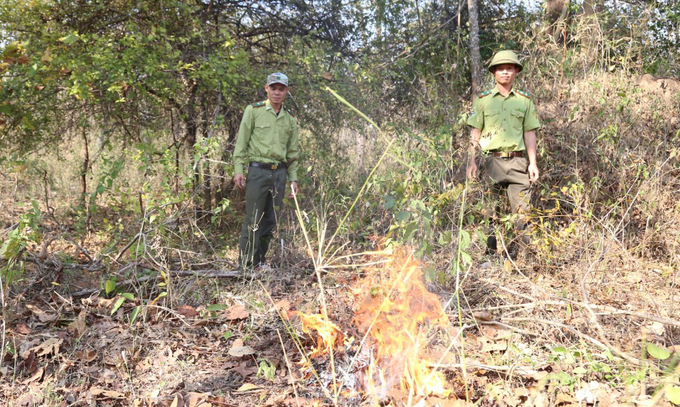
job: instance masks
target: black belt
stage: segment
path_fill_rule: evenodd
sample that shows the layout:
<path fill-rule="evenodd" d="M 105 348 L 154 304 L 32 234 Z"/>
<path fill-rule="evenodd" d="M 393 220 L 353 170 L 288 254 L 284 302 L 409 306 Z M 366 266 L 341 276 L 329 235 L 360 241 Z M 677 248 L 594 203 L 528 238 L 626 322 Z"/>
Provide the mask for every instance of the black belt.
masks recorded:
<path fill-rule="evenodd" d="M 276 170 L 280 168 L 286 168 L 286 165 L 283 163 L 266 163 L 254 162 L 250 162 L 249 166 L 254 167 L 256 167 L 271 170 Z"/>
<path fill-rule="evenodd" d="M 524 151 L 492 151 L 488 153 L 490 156 L 507 158 L 518 157 L 523 157 L 525 153 Z"/>

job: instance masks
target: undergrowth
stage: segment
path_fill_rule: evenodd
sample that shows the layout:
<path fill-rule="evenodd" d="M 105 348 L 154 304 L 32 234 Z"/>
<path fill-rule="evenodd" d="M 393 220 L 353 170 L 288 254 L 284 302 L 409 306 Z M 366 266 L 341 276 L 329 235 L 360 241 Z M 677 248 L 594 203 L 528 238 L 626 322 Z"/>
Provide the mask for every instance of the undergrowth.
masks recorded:
<path fill-rule="evenodd" d="M 530 56 L 518 85 L 533 94 L 543 123 L 539 137 L 539 165 L 543 177 L 534 185 L 530 253 L 516 261 L 485 255 L 484 186 L 465 182 L 464 153 L 469 133 L 464 121 L 470 104 L 463 102 L 445 120 L 420 129 L 398 120 L 379 127 L 373 123 L 351 126 L 334 145 L 317 146 L 313 134 L 307 134 L 300 196 L 285 200 L 277 244 L 272 247 L 272 262 L 284 270 L 316 272 L 322 295 L 326 276 L 359 273 L 366 261 L 365 254 L 392 243 L 411 246 L 424 264 L 428 285 L 450 306 L 455 295 L 457 307 L 446 309 L 470 324 L 476 312 L 490 312 L 493 318 L 533 339 L 498 357 L 497 365 L 532 364 L 536 369 L 551 366 L 552 372 L 541 380 L 552 393 L 559 389 L 576 396 L 594 382 L 651 406 L 666 394 L 671 401 L 678 384 L 678 349 L 680 338 L 677 279 L 680 266 L 680 129 L 680 98 L 639 88 L 635 69 L 624 63 L 601 69 L 593 66 L 585 53 L 548 44 L 537 48 L 530 38 L 522 45 Z M 128 301 L 143 306 L 125 314 L 129 323 L 144 319 L 155 306 L 167 312 L 186 302 L 203 303 L 215 300 L 214 285 L 195 293 L 190 284 L 170 278 L 170 273 L 203 263 L 219 270 L 234 269 L 243 199 L 237 191 L 221 191 L 223 198 L 206 211 L 196 192 L 188 192 L 195 174 L 188 157 L 181 157 L 152 143 L 133 147 L 106 145 L 88 177 L 93 187 L 78 195 L 79 168 L 63 166 L 77 161 L 78 147 L 67 145 L 73 156 L 31 156 L 3 162 L 2 190 L 4 198 L 2 264 L 3 300 L 17 294 L 20 281 L 36 281 L 22 273 L 26 259 L 38 265 L 33 271 L 57 270 L 56 265 L 78 265 L 102 272 L 100 288 L 105 295 L 120 297 L 114 313 Z M 230 172 L 216 145 L 196 149 L 199 158 L 227 168 L 223 173 L 213 166 L 211 177 Z M 499 237 L 505 246 L 512 238 L 508 218 L 497 219 Z M 154 281 L 131 290 L 120 285 L 122 281 L 151 275 Z M 507 374 L 502 380 L 520 386 L 519 378 Z M 502 399 L 502 391 L 491 385 L 489 394 Z M 610 51 L 609 45 L 601 42 L 594 47 Z"/>

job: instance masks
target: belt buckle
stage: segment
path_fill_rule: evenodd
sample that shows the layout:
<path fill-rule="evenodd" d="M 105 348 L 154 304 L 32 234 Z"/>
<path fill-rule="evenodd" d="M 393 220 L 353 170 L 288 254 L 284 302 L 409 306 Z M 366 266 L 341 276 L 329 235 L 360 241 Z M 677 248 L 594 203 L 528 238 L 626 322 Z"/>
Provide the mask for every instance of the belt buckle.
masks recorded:
<path fill-rule="evenodd" d="M 271 170 L 277 170 L 278 166 L 278 164 L 271 164 Z"/>

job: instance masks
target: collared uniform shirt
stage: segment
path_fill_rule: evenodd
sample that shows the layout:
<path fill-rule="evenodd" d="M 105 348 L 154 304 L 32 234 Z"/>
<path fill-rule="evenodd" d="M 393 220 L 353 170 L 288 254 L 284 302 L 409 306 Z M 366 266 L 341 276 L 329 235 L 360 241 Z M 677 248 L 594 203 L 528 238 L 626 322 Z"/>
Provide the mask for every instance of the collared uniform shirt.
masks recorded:
<path fill-rule="evenodd" d="M 297 119 L 293 116 L 289 110 L 282 106 L 277 116 L 269 100 L 262 102 L 255 103 L 246 107 L 241 122 L 233 155 L 235 173 L 243 173 L 245 166 L 251 161 L 267 163 L 284 163 L 287 167 L 287 175 L 289 182 L 297 181 L 297 176 L 299 152 L 299 145 Z"/>
<path fill-rule="evenodd" d="M 494 89 L 480 93 L 473 103 L 473 112 L 467 121 L 468 125 L 481 130 L 480 146 L 483 151 L 525 151 L 524 132 L 534 130 L 540 127 L 540 124 L 533 101 L 528 93 L 513 88 L 507 97 L 503 96 L 496 86 Z"/>

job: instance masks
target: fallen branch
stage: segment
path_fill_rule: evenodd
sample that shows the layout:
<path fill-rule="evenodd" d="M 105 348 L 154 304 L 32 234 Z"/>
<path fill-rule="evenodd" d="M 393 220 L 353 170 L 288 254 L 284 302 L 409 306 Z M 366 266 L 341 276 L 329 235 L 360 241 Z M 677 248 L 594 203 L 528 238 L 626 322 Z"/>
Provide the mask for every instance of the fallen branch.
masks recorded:
<path fill-rule="evenodd" d="M 620 315 L 626 315 L 640 318 L 658 322 L 666 325 L 680 327 L 680 321 L 673 319 L 655 315 L 627 310 L 605 305 L 593 304 L 589 304 L 590 307 L 597 311 L 596 316 L 607 315 L 611 316 Z M 486 307 L 471 309 L 468 312 L 502 310 L 516 308 L 534 308 L 545 305 L 560 306 L 567 306 L 571 305 L 582 306 L 587 306 L 581 302 L 565 299 L 557 300 L 537 301 L 515 304 L 510 304 L 492 307 Z"/>
<path fill-rule="evenodd" d="M 467 370 L 485 370 L 513 374 L 535 378 L 536 375 L 547 374 L 547 372 L 543 372 L 530 367 L 516 366 L 500 366 L 466 362 L 464 365 L 459 363 L 457 364 L 431 364 L 428 366 L 441 370 L 460 370 L 464 368 Z"/>
<path fill-rule="evenodd" d="M 527 336 L 537 337 L 541 335 L 504 323 L 499 321 L 492 320 L 490 321 L 478 321 L 476 322 L 482 325 L 498 326 L 521 334 Z"/>
<path fill-rule="evenodd" d="M 134 237 L 118 254 L 113 260 L 115 262 L 117 262 L 120 257 L 140 238 L 140 233 L 134 236 Z"/>
<path fill-rule="evenodd" d="M 605 350 L 609 350 L 614 354 L 638 366 L 641 364 L 641 360 L 629 355 L 612 345 L 608 345 L 593 337 L 585 334 L 574 327 L 554 321 L 534 318 L 510 318 L 511 321 L 528 321 L 546 324 L 546 325 L 550 325 L 564 329 L 597 346 Z"/>

